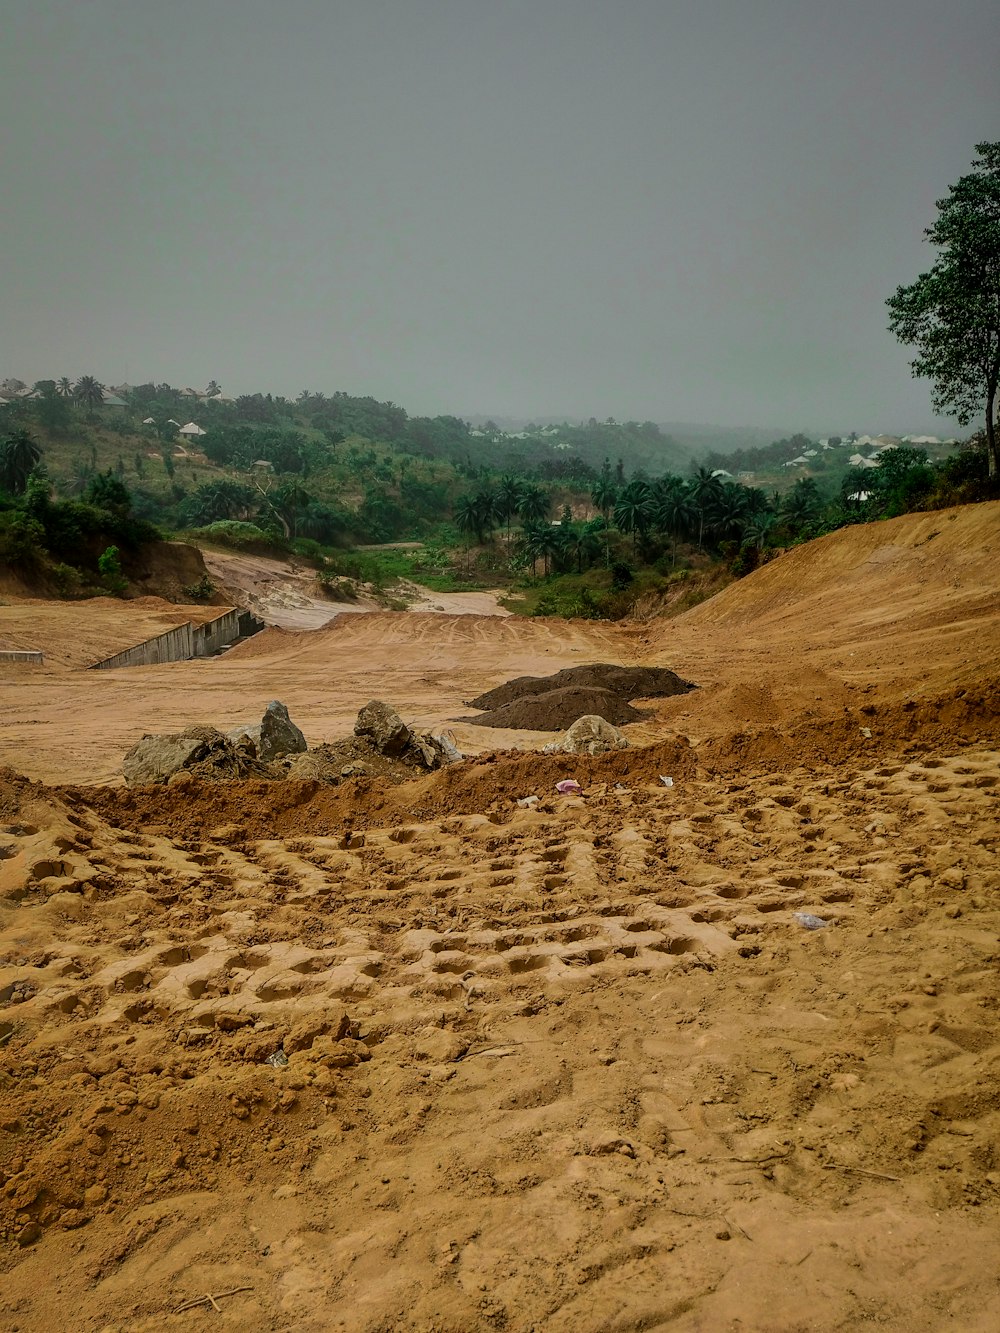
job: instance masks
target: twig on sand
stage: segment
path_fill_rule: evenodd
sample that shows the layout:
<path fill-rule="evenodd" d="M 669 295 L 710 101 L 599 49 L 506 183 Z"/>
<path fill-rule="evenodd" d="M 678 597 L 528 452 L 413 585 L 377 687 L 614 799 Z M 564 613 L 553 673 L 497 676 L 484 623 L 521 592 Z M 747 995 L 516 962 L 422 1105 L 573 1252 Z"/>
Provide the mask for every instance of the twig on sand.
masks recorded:
<path fill-rule="evenodd" d="M 515 1054 L 517 1047 L 522 1043 L 516 1043 L 512 1045 L 494 1046 L 468 1051 L 458 1058 L 461 1060 L 468 1059 L 477 1056 L 488 1056 L 494 1058 L 499 1058 L 509 1056 Z"/>
<path fill-rule="evenodd" d="M 724 1214 L 719 1214 L 723 1220 L 730 1228 L 739 1232 L 749 1241 L 753 1240 L 749 1234 L 739 1223 L 732 1220 Z"/>
<path fill-rule="evenodd" d="M 838 1163 L 824 1163 L 824 1170 L 836 1169 L 864 1175 L 870 1177 L 895 1182 L 899 1182 L 901 1178 L 897 1176 L 881 1172 L 850 1165 Z"/>
<path fill-rule="evenodd" d="M 181 1313 L 205 1305 L 211 1305 L 216 1311 L 221 1313 L 221 1309 L 217 1303 L 217 1301 L 234 1295 L 252 1290 L 252 1286 L 242 1286 L 223 1292 L 206 1294 L 190 1300 L 176 1307 L 175 1313 Z"/>

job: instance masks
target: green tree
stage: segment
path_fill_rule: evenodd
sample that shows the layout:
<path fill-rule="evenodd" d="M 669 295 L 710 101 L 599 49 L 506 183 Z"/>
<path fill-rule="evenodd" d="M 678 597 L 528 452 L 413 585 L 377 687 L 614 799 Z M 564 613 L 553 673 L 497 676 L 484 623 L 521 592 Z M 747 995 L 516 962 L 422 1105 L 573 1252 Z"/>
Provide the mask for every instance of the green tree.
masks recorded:
<path fill-rule="evenodd" d="M 622 491 L 615 506 L 614 515 L 615 524 L 622 532 L 631 533 L 633 548 L 635 552 L 638 537 L 646 535 L 652 523 L 654 510 L 651 489 L 645 481 L 633 480 Z"/>
<path fill-rule="evenodd" d="M 523 483 L 517 476 L 506 474 L 501 477 L 496 495 L 498 519 L 504 522 L 506 526 L 506 542 L 509 553 L 511 542 L 511 520 L 518 515 L 520 502 L 524 488 Z"/>
<path fill-rule="evenodd" d="M 98 558 L 98 569 L 105 587 L 111 592 L 119 596 L 123 595 L 127 587 L 127 583 L 122 572 L 119 548 L 111 544 Z"/>
<path fill-rule="evenodd" d="M 459 498 L 453 509 L 453 518 L 458 529 L 466 537 L 466 561 L 467 567 L 472 536 L 478 534 L 480 518 L 476 503 L 476 498 L 470 493 Z"/>
<path fill-rule="evenodd" d="M 539 487 L 529 486 L 524 488 L 518 506 L 518 513 L 523 523 L 527 525 L 540 523 L 548 519 L 551 502 L 549 493 Z"/>
<path fill-rule="evenodd" d="M 751 514 L 743 530 L 743 540 L 742 545 L 758 552 L 763 550 L 775 523 L 775 519 L 772 514 L 765 512 Z"/>
<path fill-rule="evenodd" d="M 610 518 L 618 499 L 618 488 L 613 478 L 609 459 L 605 458 L 601 471 L 591 491 L 592 502 L 599 509 L 604 520 L 606 566 L 610 568 Z"/>
<path fill-rule="evenodd" d="M 57 388 L 43 390 L 41 397 L 34 401 L 34 411 L 37 422 L 49 435 L 60 437 L 67 435 L 73 419 L 72 409 L 66 398 L 61 396 Z"/>
<path fill-rule="evenodd" d="M 782 506 L 782 514 L 789 528 L 794 534 L 799 535 L 813 522 L 818 518 L 823 508 L 823 499 L 813 478 L 804 478 L 797 481 L 791 491 L 785 496 Z"/>
<path fill-rule="evenodd" d="M 560 548 L 558 529 L 553 528 L 551 524 L 543 521 L 527 522 L 524 527 L 523 540 L 524 551 L 531 558 L 533 573 L 538 559 L 542 559 L 544 573 L 547 578 L 550 571 L 550 562 L 553 557 L 558 555 Z"/>
<path fill-rule="evenodd" d="M 977 144 L 972 173 L 965 174 L 936 205 L 939 217 L 923 234 L 939 253 L 932 267 L 909 286 L 902 286 L 886 301 L 890 311 L 889 329 L 902 343 L 916 347 L 918 353 L 910 363 L 914 377 L 931 379 L 934 410 L 955 416 L 963 426 L 981 413 L 985 416 L 990 478 L 998 476 L 998 450 L 995 419 L 1000 365 L 1000 142 Z"/>
<path fill-rule="evenodd" d="M 293 481 L 282 485 L 275 493 L 274 504 L 279 517 L 288 528 L 286 536 L 293 538 L 297 536 L 299 516 L 307 510 L 312 498 L 299 482 Z"/>
<path fill-rule="evenodd" d="M 723 484 L 713 505 L 710 517 L 710 521 L 713 533 L 721 540 L 730 539 L 741 540 L 749 515 L 748 495 L 744 487 L 734 483 Z"/>
<path fill-rule="evenodd" d="M 676 567 L 677 543 L 679 536 L 686 536 L 692 529 L 698 518 L 698 512 L 691 498 L 687 487 L 680 478 L 672 477 L 663 484 L 659 485 L 653 503 L 653 523 L 655 527 L 671 535 L 671 566 Z"/>
<path fill-rule="evenodd" d="M 73 387 L 69 378 L 64 376 L 59 379 L 56 383 L 56 391 L 64 398 L 69 398 L 73 396 Z"/>
<path fill-rule="evenodd" d="M 27 486 L 28 479 L 40 461 L 41 451 L 33 436 L 27 430 L 22 428 L 11 433 L 0 446 L 0 486 L 13 495 L 23 494 Z"/>
<path fill-rule="evenodd" d="M 722 488 L 719 478 L 715 476 L 712 470 L 705 466 L 698 466 L 689 484 L 689 493 L 698 515 L 698 542 L 699 550 L 703 550 L 703 541 L 706 522 L 721 494 Z"/>
<path fill-rule="evenodd" d="M 84 407 L 92 411 L 104 404 L 104 386 L 97 381 L 95 377 L 87 375 L 79 379 L 74 387 L 74 397 Z"/>

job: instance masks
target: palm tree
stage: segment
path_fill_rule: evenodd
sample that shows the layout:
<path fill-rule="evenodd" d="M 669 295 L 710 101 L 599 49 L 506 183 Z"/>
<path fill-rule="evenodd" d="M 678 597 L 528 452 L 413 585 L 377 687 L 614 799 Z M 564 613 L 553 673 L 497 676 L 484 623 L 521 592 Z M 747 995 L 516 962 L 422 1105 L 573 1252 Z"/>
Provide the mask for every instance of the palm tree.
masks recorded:
<path fill-rule="evenodd" d="M 713 505 L 709 518 L 712 529 L 721 539 L 731 538 L 740 539 L 748 518 L 748 503 L 745 488 L 736 484 L 731 483 L 722 485 L 718 496 Z"/>
<path fill-rule="evenodd" d="M 95 469 L 89 461 L 78 456 L 71 461 L 71 475 L 70 490 L 75 494 L 82 494 L 87 488 L 95 473 Z"/>
<path fill-rule="evenodd" d="M 591 491 L 591 500 L 600 511 L 604 519 L 606 564 L 610 569 L 610 515 L 616 504 L 618 497 L 618 491 L 617 487 L 612 479 L 610 461 L 606 457 L 600 474 Z"/>
<path fill-rule="evenodd" d="M 476 530 L 477 538 L 481 543 L 489 538 L 499 517 L 496 494 L 488 488 L 484 488 L 477 492 L 474 498 L 474 505 L 477 518 L 477 525 Z"/>
<path fill-rule="evenodd" d="M 585 561 L 588 569 L 601 548 L 601 543 L 597 531 L 589 524 L 585 524 L 578 527 L 574 526 L 562 529 L 566 536 L 565 545 L 568 553 L 576 558 L 577 574 L 582 574 Z"/>
<path fill-rule="evenodd" d="M 293 538 L 297 535 L 299 513 L 307 509 L 313 497 L 296 481 L 291 481 L 282 485 L 275 493 L 275 504 L 281 515 L 289 525 L 290 531 L 289 535 Z"/>
<path fill-rule="evenodd" d="M 517 515 L 524 488 L 523 481 L 509 473 L 501 477 L 496 495 L 498 518 L 506 523 L 506 541 L 509 554 L 511 540 L 511 519 Z"/>
<path fill-rule="evenodd" d="M 525 553 L 531 557 L 533 572 L 538 559 L 542 557 L 545 577 L 550 573 L 550 558 L 558 554 L 559 548 L 558 530 L 548 523 L 542 522 L 525 523 L 523 539 Z"/>
<path fill-rule="evenodd" d="M 70 379 L 64 376 L 59 379 L 56 383 L 56 390 L 58 394 L 64 398 L 70 398 L 73 394 L 73 388 Z"/>
<path fill-rule="evenodd" d="M 526 525 L 539 523 L 548 518 L 551 503 L 551 499 L 548 493 L 538 487 L 529 486 L 524 488 L 518 506 L 518 513 L 522 521 Z"/>
<path fill-rule="evenodd" d="M 698 549 L 703 551 L 703 538 L 706 518 L 719 497 L 721 490 L 721 483 L 711 470 L 704 466 L 698 466 L 690 483 L 690 495 L 698 512 L 699 522 Z"/>
<path fill-rule="evenodd" d="M 23 494 L 26 489 L 29 477 L 41 459 L 41 451 L 33 437 L 26 429 L 20 428 L 11 433 L 0 447 L 0 485 L 12 494 L 17 495 Z"/>
<path fill-rule="evenodd" d="M 97 381 L 95 377 L 87 375 L 80 378 L 74 387 L 74 398 L 84 406 L 92 410 L 101 406 L 104 401 L 104 386 Z"/>
<path fill-rule="evenodd" d="M 688 488 L 679 477 L 670 477 L 667 485 L 661 485 L 654 500 L 653 517 L 655 526 L 660 530 L 670 534 L 672 541 L 672 567 L 676 567 L 677 541 L 679 536 L 690 532 L 698 516 L 698 512 L 691 499 Z"/>
<path fill-rule="evenodd" d="M 466 553 L 468 566 L 471 547 L 471 537 L 478 532 L 479 522 L 479 514 L 476 503 L 476 498 L 470 493 L 459 498 L 453 508 L 453 518 L 459 530 L 466 538 Z"/>
<path fill-rule="evenodd" d="M 791 492 L 786 495 L 782 507 L 782 513 L 794 533 L 806 527 L 808 523 L 819 516 L 823 506 L 823 499 L 813 478 L 804 478 L 796 482 Z"/>
<path fill-rule="evenodd" d="M 750 515 L 743 532 L 743 546 L 762 551 L 776 522 L 775 518 L 771 513 L 761 512 Z"/>
<path fill-rule="evenodd" d="M 651 488 L 646 481 L 637 479 L 632 481 L 621 493 L 614 511 L 615 524 L 621 531 L 631 533 L 633 541 L 633 551 L 635 551 L 638 535 L 645 535 L 651 524 L 653 513 Z"/>

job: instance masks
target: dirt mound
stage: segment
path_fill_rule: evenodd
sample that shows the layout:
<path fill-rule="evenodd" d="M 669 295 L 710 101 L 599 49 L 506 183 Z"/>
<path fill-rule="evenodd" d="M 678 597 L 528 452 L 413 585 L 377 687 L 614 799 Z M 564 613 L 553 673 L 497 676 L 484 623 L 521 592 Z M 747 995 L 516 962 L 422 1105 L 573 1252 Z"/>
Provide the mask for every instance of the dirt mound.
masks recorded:
<path fill-rule="evenodd" d="M 555 731 L 566 729 L 584 715 L 596 715 L 617 726 L 641 720 L 647 715 L 631 707 L 621 695 L 611 690 L 595 687 L 564 687 L 535 694 L 528 694 L 478 716 L 456 719 L 476 726 L 522 730 Z"/>
<path fill-rule="evenodd" d="M 696 687 L 665 667 L 625 667 L 612 664 L 587 664 L 565 669 L 546 677 L 523 676 L 507 682 L 469 701 L 468 706 L 485 710 L 497 709 L 516 701 L 562 689 L 597 689 L 609 691 L 624 699 L 664 697 L 685 693 Z M 603 714 L 609 722 L 616 719 Z"/>

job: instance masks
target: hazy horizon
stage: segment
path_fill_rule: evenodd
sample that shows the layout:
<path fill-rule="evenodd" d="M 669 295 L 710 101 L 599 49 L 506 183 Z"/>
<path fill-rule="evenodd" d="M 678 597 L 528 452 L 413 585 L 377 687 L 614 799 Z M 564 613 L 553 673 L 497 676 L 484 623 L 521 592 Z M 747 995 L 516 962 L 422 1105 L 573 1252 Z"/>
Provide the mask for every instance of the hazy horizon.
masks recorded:
<path fill-rule="evenodd" d="M 615 9 L 586 0 L 475 7 L 454 0 L 390 1 L 363 7 L 326 0 L 219 0 L 156 5 L 150 0 L 41 0 L 6 7 L 0 103 L 9 134 L 3 161 L 5 267 L 0 379 L 94 375 L 106 382 L 221 383 L 228 394 L 337 389 L 397 402 L 412 414 L 675 422 L 792 430 L 958 434 L 957 422 L 933 416 L 927 383 L 911 380 L 908 353 L 886 330 L 885 298 L 933 262 L 922 236 L 940 199 L 996 128 L 995 7 L 984 0 L 959 0 L 945 12 L 924 0 L 841 3 L 628 0 Z"/>

